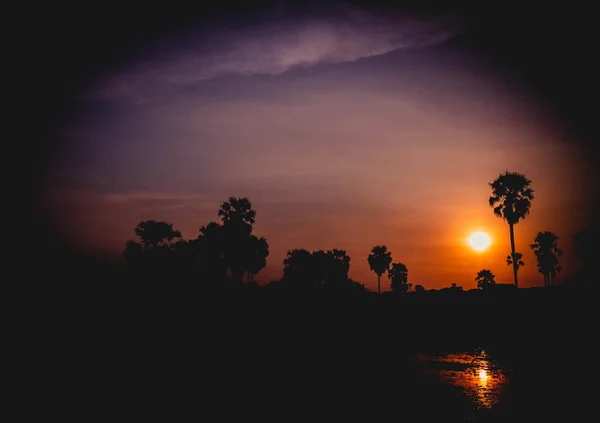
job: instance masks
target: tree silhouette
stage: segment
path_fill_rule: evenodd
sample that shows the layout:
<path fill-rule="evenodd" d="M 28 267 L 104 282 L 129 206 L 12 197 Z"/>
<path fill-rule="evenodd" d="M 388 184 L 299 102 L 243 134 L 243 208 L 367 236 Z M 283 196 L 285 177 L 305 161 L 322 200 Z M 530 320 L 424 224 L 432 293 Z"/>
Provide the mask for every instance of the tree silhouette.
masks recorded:
<path fill-rule="evenodd" d="M 248 281 L 250 283 L 254 281 L 254 276 L 262 269 L 266 266 L 266 258 L 269 254 L 269 247 L 265 237 L 261 237 L 259 238 L 251 234 L 249 242 L 249 252 L 248 257 L 249 261 L 247 265 Z"/>
<path fill-rule="evenodd" d="M 508 255 L 506 259 L 507 265 L 511 266 L 512 264 L 514 267 L 514 263 L 516 262 L 517 272 L 520 267 L 521 267 L 525 265 L 524 261 L 522 259 L 522 254 L 518 252 L 515 252 L 514 255 Z"/>
<path fill-rule="evenodd" d="M 391 253 L 387 251 L 387 247 L 385 246 L 374 246 L 371 251 L 368 257 L 368 262 L 371 270 L 377 274 L 378 278 L 378 294 L 380 294 L 380 278 L 382 274 L 388 270 L 391 263 L 392 262 Z"/>
<path fill-rule="evenodd" d="M 415 292 L 425 292 L 426 290 L 423 285 L 418 284 L 416 285 L 415 286 Z"/>
<path fill-rule="evenodd" d="M 252 205 L 248 198 L 243 198 L 229 197 L 228 201 L 223 202 L 218 212 L 222 222 L 222 228 L 224 239 L 224 260 L 234 282 L 241 283 L 244 274 L 247 270 L 248 256 L 251 250 L 250 243 L 250 236 L 252 232 L 252 225 L 255 223 L 256 211 L 252 209 Z"/>
<path fill-rule="evenodd" d="M 455 290 L 463 291 L 463 287 L 456 284 L 457 283 L 452 283 L 450 287 L 450 289 Z"/>
<path fill-rule="evenodd" d="M 388 271 L 388 276 L 391 281 L 391 287 L 392 291 L 397 292 L 408 292 L 411 285 L 408 282 L 408 270 L 405 264 L 401 263 L 393 263 Z"/>
<path fill-rule="evenodd" d="M 199 234 L 197 238 L 194 242 L 194 248 L 197 260 L 196 262 L 203 279 L 213 282 L 221 281 L 225 278 L 226 270 L 226 266 L 224 262 L 224 256 L 225 240 L 222 226 L 218 223 L 214 221 L 202 226 L 199 230 Z"/>
<path fill-rule="evenodd" d="M 218 212 L 218 216 L 220 216 L 224 227 L 229 227 L 231 226 L 243 228 L 250 232 L 252 231 L 252 226 L 255 222 L 256 215 L 256 211 L 252 209 L 252 205 L 248 198 L 243 198 L 229 197 L 228 201 L 223 202 Z"/>
<path fill-rule="evenodd" d="M 180 239 L 181 235 L 180 231 L 173 229 L 173 225 L 166 222 L 151 220 L 147 220 L 139 223 L 134 230 L 135 234 L 140 238 L 139 242 L 131 240 L 127 241 L 123 254 L 126 260 L 126 264 L 137 271 L 149 272 L 144 276 L 153 279 L 157 279 L 165 275 L 161 272 L 167 271 L 171 275 L 184 261 L 185 254 L 181 245 L 177 245 L 184 241 L 173 242 L 176 239 Z"/>
<path fill-rule="evenodd" d="M 489 203 L 490 207 L 494 207 L 494 214 L 502 218 L 508 222 L 510 230 L 511 252 L 513 257 L 515 256 L 514 227 L 520 220 L 525 218 L 530 213 L 531 202 L 534 198 L 534 192 L 531 187 L 531 181 L 522 174 L 508 171 L 498 176 L 490 185 L 492 189 L 492 196 L 489 197 Z M 512 260 L 515 287 L 518 288 L 518 280 L 517 276 L 518 266 L 518 260 Z"/>
<path fill-rule="evenodd" d="M 348 279 L 348 274 L 350 266 L 350 259 L 345 250 L 334 249 L 327 251 L 327 283 L 333 286 L 345 283 Z"/>
<path fill-rule="evenodd" d="M 313 277 L 312 266 L 312 260 L 311 253 L 305 249 L 294 249 L 288 251 L 285 259 L 284 260 L 284 268 L 283 272 L 284 278 L 290 285 L 297 287 L 302 287 L 307 285 L 316 285 L 316 282 Z"/>
<path fill-rule="evenodd" d="M 287 256 L 284 260 L 284 279 L 296 286 L 322 286 L 326 285 L 333 287 L 352 286 L 348 282 L 348 275 L 350 263 L 350 259 L 345 250 L 332 249 L 326 252 L 322 250 L 315 251 L 311 253 L 304 249 L 289 250 Z"/>
<path fill-rule="evenodd" d="M 486 269 L 481 269 L 483 270 L 479 271 L 475 279 L 476 280 L 478 289 L 485 289 L 492 285 L 495 285 L 495 276 L 490 270 Z"/>
<path fill-rule="evenodd" d="M 135 229 L 135 233 L 141 240 L 144 250 L 147 250 L 168 244 L 176 238 L 181 238 L 181 234 L 179 230 L 174 230 L 172 224 L 166 222 L 150 220 L 139 222 Z"/>
<path fill-rule="evenodd" d="M 562 256 L 562 250 L 559 249 L 557 244 L 559 237 L 552 232 L 546 231 L 544 232 L 539 232 L 534 239 L 534 243 L 530 245 L 536 257 L 538 270 L 544 277 L 544 286 L 554 285 L 554 280 L 557 272 L 561 270 L 558 257 Z"/>
<path fill-rule="evenodd" d="M 126 260 L 126 263 L 132 266 L 137 266 L 141 265 L 142 255 L 144 250 L 142 244 L 132 240 L 126 241 L 126 247 L 123 253 Z"/>

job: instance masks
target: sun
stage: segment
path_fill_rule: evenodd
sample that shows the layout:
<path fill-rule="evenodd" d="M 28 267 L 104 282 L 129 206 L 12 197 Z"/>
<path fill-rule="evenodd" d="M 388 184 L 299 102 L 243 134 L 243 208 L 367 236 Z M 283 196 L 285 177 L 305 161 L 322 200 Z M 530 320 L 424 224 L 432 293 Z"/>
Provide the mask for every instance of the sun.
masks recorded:
<path fill-rule="evenodd" d="M 486 233 L 482 232 L 475 232 L 470 236 L 468 241 L 472 248 L 478 251 L 483 251 L 489 246 L 490 242 L 490 238 Z"/>

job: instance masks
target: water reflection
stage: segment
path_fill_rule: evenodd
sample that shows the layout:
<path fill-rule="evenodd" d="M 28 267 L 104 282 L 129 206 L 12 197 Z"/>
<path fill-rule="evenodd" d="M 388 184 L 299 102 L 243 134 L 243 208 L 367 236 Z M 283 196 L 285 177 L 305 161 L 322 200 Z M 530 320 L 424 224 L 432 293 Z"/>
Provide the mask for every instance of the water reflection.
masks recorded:
<path fill-rule="evenodd" d="M 449 353 L 442 356 L 432 356 L 420 355 L 416 356 L 417 360 L 424 365 L 425 370 L 436 374 L 443 380 L 462 388 L 465 394 L 471 397 L 476 407 L 490 408 L 500 400 L 503 391 L 508 383 L 508 379 L 501 368 L 490 359 L 484 350 L 473 353 Z"/>

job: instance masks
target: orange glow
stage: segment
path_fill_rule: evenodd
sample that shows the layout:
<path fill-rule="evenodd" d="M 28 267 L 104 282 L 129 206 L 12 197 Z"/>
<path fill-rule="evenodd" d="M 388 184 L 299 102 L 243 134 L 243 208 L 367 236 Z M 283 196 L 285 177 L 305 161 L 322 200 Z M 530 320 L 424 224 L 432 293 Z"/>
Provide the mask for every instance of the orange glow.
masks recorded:
<path fill-rule="evenodd" d="M 485 233 L 480 231 L 476 231 L 469 237 L 468 241 L 470 245 L 474 250 L 479 251 L 483 251 L 487 249 L 490 244 L 490 240 L 489 236 Z"/>

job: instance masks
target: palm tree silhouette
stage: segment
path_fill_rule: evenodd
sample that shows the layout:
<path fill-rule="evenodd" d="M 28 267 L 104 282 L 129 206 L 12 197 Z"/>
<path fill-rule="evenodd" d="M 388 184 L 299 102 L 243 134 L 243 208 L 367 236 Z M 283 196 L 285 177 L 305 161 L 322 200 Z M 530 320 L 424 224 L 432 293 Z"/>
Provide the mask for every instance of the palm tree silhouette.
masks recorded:
<path fill-rule="evenodd" d="M 513 256 L 513 254 L 508 255 L 506 259 L 507 265 L 514 265 L 515 261 L 516 262 L 517 270 L 517 272 L 520 267 L 525 265 L 524 261 L 522 259 L 522 254 L 518 252 L 515 252 Z"/>
<path fill-rule="evenodd" d="M 475 279 L 476 280 L 478 289 L 485 289 L 492 285 L 495 285 L 495 275 L 488 269 L 483 269 L 478 272 L 478 273 Z"/>
<path fill-rule="evenodd" d="M 511 253 L 515 258 L 514 225 L 529 214 L 531 202 L 534 198 L 534 192 L 531 186 L 531 181 L 522 174 L 507 171 L 506 173 L 500 174 L 496 180 L 489 184 L 492 189 L 492 196 L 489 197 L 489 203 L 490 207 L 494 207 L 494 214 L 502 218 L 508 222 L 510 229 Z M 518 260 L 511 260 L 513 266 L 513 270 L 515 287 L 518 288 L 518 280 L 517 276 L 518 266 Z"/>
<path fill-rule="evenodd" d="M 557 244 L 559 237 L 552 232 L 546 231 L 544 232 L 539 232 L 534 239 L 534 243 L 530 245 L 536 257 L 538 270 L 544 277 L 544 286 L 554 285 L 554 280 L 557 272 L 560 272 L 561 268 L 559 264 L 558 257 L 562 256 L 562 250 L 559 249 Z"/>
<path fill-rule="evenodd" d="M 248 198 L 243 198 L 229 197 L 228 201 L 223 202 L 218 212 L 218 216 L 220 216 L 224 226 L 228 226 L 232 225 L 246 227 L 251 233 L 252 226 L 255 222 L 256 215 L 256 211 L 252 209 L 252 205 Z"/>
<path fill-rule="evenodd" d="M 377 274 L 378 278 L 378 294 L 380 294 L 380 278 L 382 274 L 388 270 L 392 261 L 391 253 L 387 251 L 387 246 L 374 246 L 371 251 L 368 257 L 368 262 L 371 270 Z"/>
<path fill-rule="evenodd" d="M 408 283 L 407 277 L 408 275 L 408 270 L 405 264 L 401 263 L 393 263 L 388 271 L 388 277 L 390 278 L 392 291 L 397 292 L 407 292 L 412 285 Z"/>
<path fill-rule="evenodd" d="M 234 282 L 238 283 L 242 283 L 242 279 L 245 272 L 248 259 L 249 247 L 248 249 L 249 239 L 252 232 L 252 226 L 255 222 L 256 212 L 252 207 L 251 202 L 246 198 L 229 197 L 228 201 L 223 202 L 218 212 L 223 223 L 222 227 L 225 240 L 224 259 L 228 269 L 231 271 L 231 277 Z"/>

